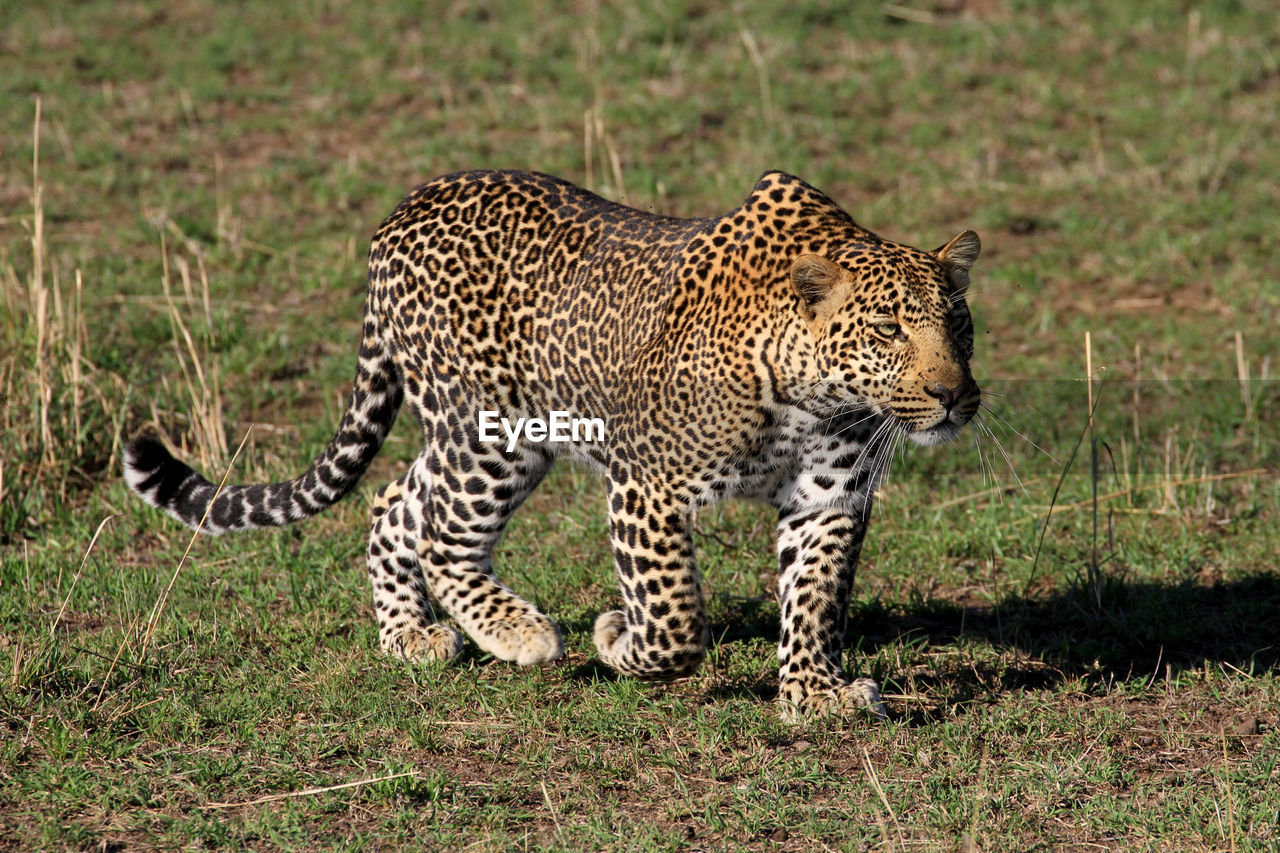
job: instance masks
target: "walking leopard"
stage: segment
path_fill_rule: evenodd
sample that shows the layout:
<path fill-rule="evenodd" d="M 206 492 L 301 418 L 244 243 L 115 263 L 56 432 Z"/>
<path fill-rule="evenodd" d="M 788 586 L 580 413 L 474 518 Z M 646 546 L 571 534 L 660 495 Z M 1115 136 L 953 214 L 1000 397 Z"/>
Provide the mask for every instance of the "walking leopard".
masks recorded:
<path fill-rule="evenodd" d="M 547 175 L 510 171 L 470 171 L 438 177 L 408 194 L 373 236 L 355 383 L 336 433 L 306 470 L 292 480 L 221 489 L 170 455 L 156 435 L 143 433 L 125 446 L 124 473 L 134 492 L 184 523 L 214 533 L 282 525 L 315 515 L 353 490 L 405 403 L 422 429 L 424 448 L 405 474 L 376 495 L 367 561 L 383 650 L 410 660 L 448 660 L 463 653 L 462 634 L 432 617 L 437 604 L 478 647 L 501 659 L 528 666 L 560 659 L 565 647 L 557 624 L 510 590 L 493 571 L 492 552 L 510 518 L 560 455 L 585 464 L 604 475 L 610 536 L 622 606 L 597 618 L 593 640 L 600 659 L 621 674 L 661 681 L 697 671 L 710 642 L 703 589 L 690 534 L 698 507 L 734 497 L 763 501 L 776 509 L 780 606 L 779 701 L 787 713 L 884 709 L 874 680 L 846 675 L 842 662 L 852 583 L 877 484 L 894 449 L 905 439 L 924 446 L 951 441 L 976 412 L 982 395 L 970 372 L 974 331 L 964 295 L 981 245 L 972 230 L 929 252 L 885 240 L 858 225 L 829 197 L 790 174 L 767 172 L 739 207 L 721 217 L 671 219 L 629 208 Z M 555 410 L 605 420 L 605 434 L 587 442 L 481 441 L 479 413 L 533 419 Z"/>

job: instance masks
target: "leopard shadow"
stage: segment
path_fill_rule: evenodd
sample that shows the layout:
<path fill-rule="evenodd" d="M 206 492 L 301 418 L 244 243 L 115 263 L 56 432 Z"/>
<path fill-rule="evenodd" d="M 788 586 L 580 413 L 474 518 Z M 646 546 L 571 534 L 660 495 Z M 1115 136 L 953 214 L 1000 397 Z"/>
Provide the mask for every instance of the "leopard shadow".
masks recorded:
<path fill-rule="evenodd" d="M 915 685 L 943 695 L 942 702 L 959 711 L 972 702 L 997 700 L 1001 695 L 1021 690 L 1051 689 L 1067 681 L 1081 681 L 1088 687 L 1175 677 L 1179 672 L 1217 666 L 1252 674 L 1276 669 L 1280 662 L 1280 576 L 1261 573 L 1209 586 L 1191 582 L 1166 584 L 1108 579 L 1103 584 L 1100 608 L 1089 591 L 1075 586 L 1048 597 L 1012 596 L 990 607 L 966 607 L 940 601 L 894 606 L 874 601 L 854 613 L 850 641 L 868 658 L 904 642 L 925 652 L 943 648 L 957 651 L 955 655 L 931 655 L 937 667 L 913 667 Z M 902 686 L 905 675 L 886 667 L 880 679 Z M 990 651 L 975 650 L 974 644 L 989 644 Z"/>
<path fill-rule="evenodd" d="M 1211 585 L 1190 582 L 1166 584 L 1106 579 L 1099 608 L 1087 590 L 1074 586 L 1051 596 L 1011 596 L 992 606 L 968 607 L 941 600 L 900 604 L 877 600 L 853 607 L 847 635 L 850 667 L 878 678 L 887 693 L 908 692 L 908 674 L 893 662 L 911 659 L 910 686 L 958 714 L 974 702 L 998 701 L 1003 695 L 1023 690 L 1052 689 L 1071 680 L 1094 686 L 1176 677 L 1181 672 L 1216 665 L 1252 674 L 1276 669 L 1280 659 L 1280 576 L 1261 573 Z M 723 620 L 712 623 L 717 645 L 726 650 L 747 639 L 776 639 L 779 628 L 776 605 L 766 600 L 737 599 L 716 608 Z M 708 698 L 753 696 L 768 701 L 776 694 L 770 678 L 763 677 L 751 683 L 734 682 L 712 688 Z M 907 720 L 922 723 L 935 717 L 929 710 L 901 709 Z M 611 677 L 600 668 L 586 664 L 579 673 L 585 677 Z M 906 644 L 905 656 L 894 649 Z"/>

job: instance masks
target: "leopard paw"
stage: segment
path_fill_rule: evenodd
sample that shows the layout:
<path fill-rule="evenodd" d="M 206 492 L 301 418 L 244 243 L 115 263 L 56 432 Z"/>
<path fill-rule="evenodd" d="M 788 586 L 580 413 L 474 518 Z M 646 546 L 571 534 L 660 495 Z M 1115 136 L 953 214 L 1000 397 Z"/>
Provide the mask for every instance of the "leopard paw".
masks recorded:
<path fill-rule="evenodd" d="M 424 627 L 407 627 L 385 638 L 382 645 L 386 652 L 398 658 L 411 662 L 443 662 L 455 659 L 463 653 L 463 643 L 461 634 L 452 627 L 434 623 Z"/>
<path fill-rule="evenodd" d="M 627 630 L 625 614 L 621 611 L 611 611 L 600 614 L 594 623 L 593 636 L 593 641 L 602 660 L 616 669 L 615 661 L 620 656 L 614 652 L 620 638 L 625 638 Z"/>
<path fill-rule="evenodd" d="M 844 718 L 853 717 L 864 709 L 878 720 L 887 720 L 887 714 L 878 686 L 874 680 L 867 678 L 857 678 L 846 683 L 819 689 L 810 689 L 799 683 L 784 684 L 777 698 L 783 718 L 791 722 L 796 722 L 805 717 L 836 716 Z"/>
<path fill-rule="evenodd" d="M 547 663 L 560 659 L 564 654 L 563 640 L 559 628 L 551 619 L 540 613 L 532 612 L 487 626 L 483 633 L 477 633 L 474 637 L 479 646 L 499 659 L 525 666 Z"/>
<path fill-rule="evenodd" d="M 620 674 L 655 681 L 670 681 L 689 676 L 696 672 L 704 659 L 708 638 L 704 628 L 691 640 L 680 636 L 661 649 L 652 644 L 636 643 L 639 636 L 628 628 L 625 612 L 611 611 L 600 615 L 595 622 L 593 639 L 601 660 Z"/>

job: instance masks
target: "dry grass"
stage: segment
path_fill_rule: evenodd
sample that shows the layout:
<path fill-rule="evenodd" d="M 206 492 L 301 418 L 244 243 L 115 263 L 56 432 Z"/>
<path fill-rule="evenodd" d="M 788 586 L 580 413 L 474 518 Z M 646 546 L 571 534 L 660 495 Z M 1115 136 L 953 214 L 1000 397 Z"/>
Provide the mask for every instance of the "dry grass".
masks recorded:
<path fill-rule="evenodd" d="M 40 169 L 42 103 L 38 97 L 34 102 L 33 151 L 31 166 L 30 214 L 18 219 L 29 235 L 30 254 L 22 276 L 10 260 L 0 271 L 0 304 L 4 307 L 0 328 L 0 418 L 0 442 L 6 446 L 0 457 L 0 538 L 28 522 L 42 496 L 65 499 L 71 484 L 83 485 L 88 474 L 101 465 L 103 452 L 114 453 L 116 428 L 97 433 L 104 421 L 116 427 L 123 415 L 118 404 L 124 385 L 121 377 L 98 370 L 89 358 L 89 335 L 84 306 L 84 282 L 81 269 L 73 269 L 69 283 L 65 267 L 51 261 L 47 241 L 44 205 L 44 184 Z"/>
<path fill-rule="evenodd" d="M 199 305 L 203 310 L 203 332 L 198 341 L 193 335 L 175 298 L 171 279 L 170 252 L 166 241 L 162 239 L 162 288 L 172 333 L 173 350 L 181 377 L 180 386 L 174 389 L 165 381 L 166 399 L 186 398 L 184 440 L 179 452 L 194 459 L 202 471 L 224 469 L 228 459 L 227 428 L 224 417 L 219 361 L 208 354 L 215 343 L 215 328 L 212 316 L 208 275 L 199 248 L 189 244 L 189 251 L 194 252 L 199 274 L 199 294 L 195 292 L 190 262 L 181 253 L 174 256 L 186 305 Z M 161 416 L 153 402 L 151 424 L 158 428 L 168 419 Z"/>
<path fill-rule="evenodd" d="M 101 369 L 93 363 L 83 273 L 78 267 L 70 271 L 51 255 L 44 207 L 45 179 L 41 172 L 42 102 L 34 100 L 30 197 L 30 213 L 11 219 L 27 230 L 30 255 L 19 264 L 7 258 L 0 273 L 0 437 L 6 452 L 0 455 L 0 537 L 10 536 L 22 528 L 38 525 L 50 502 L 67 501 L 70 492 L 86 486 L 118 456 L 130 408 L 120 404 L 126 397 L 127 380 L 117 372 Z M 188 239 L 181 241 L 194 262 L 161 242 L 163 304 L 169 318 L 180 379 L 178 388 L 165 387 L 167 399 L 186 398 L 186 411 L 178 418 L 187 421 L 179 451 L 196 459 L 207 471 L 224 466 L 229 455 L 218 361 L 208 356 L 215 342 L 208 274 L 200 248 Z M 203 307 L 201 334 L 193 335 L 179 303 Z M 174 412 L 161 413 L 151 404 L 152 423 L 173 422 Z M 175 296 L 170 266 L 171 256 L 181 285 L 181 296 Z"/>

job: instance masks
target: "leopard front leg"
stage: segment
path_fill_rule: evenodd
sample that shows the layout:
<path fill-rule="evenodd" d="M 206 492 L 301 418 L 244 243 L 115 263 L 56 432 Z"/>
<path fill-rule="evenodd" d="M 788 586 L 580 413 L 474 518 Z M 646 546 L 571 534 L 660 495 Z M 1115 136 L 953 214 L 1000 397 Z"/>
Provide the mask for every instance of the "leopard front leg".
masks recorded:
<path fill-rule="evenodd" d="M 652 680 L 669 680 L 689 675 L 701 665 L 709 638 L 699 575 L 695 566 L 689 507 L 667 493 L 649 492 L 633 484 L 611 482 L 609 492 L 610 533 L 624 609 L 601 614 L 596 620 L 593 639 L 602 660 L 621 674 Z"/>
<path fill-rule="evenodd" d="M 425 581 L 417 552 L 421 520 L 413 502 L 405 501 L 405 490 L 416 491 L 419 487 L 420 471 L 412 471 L 378 491 L 373 504 L 373 524 L 367 549 L 367 564 L 379 626 L 380 644 L 385 653 L 410 661 L 447 661 L 459 656 L 463 650 L 461 634 L 451 627 L 434 622 Z"/>
<path fill-rule="evenodd" d="M 783 513 L 778 522 L 779 583 L 781 606 L 781 634 L 778 652 L 780 664 L 779 700 L 785 716 L 793 718 L 803 713 L 847 713 L 864 707 L 880 718 L 885 714 L 877 684 L 869 678 L 850 679 L 841 665 L 850 596 L 858 554 L 865 531 L 864 518 L 837 509 Z"/>

